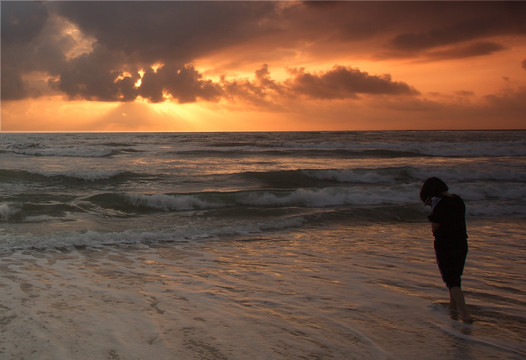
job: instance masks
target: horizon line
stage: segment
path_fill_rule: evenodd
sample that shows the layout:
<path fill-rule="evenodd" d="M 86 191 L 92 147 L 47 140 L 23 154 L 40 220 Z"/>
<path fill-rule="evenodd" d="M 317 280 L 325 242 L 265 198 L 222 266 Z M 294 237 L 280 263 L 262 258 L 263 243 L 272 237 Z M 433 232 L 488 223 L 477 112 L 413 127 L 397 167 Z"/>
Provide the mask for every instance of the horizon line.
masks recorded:
<path fill-rule="evenodd" d="M 426 131 L 435 131 L 452 132 L 457 131 L 461 132 L 476 131 L 526 131 L 526 128 L 504 128 L 502 129 L 384 129 L 380 130 L 376 129 L 344 130 L 221 130 L 199 131 L 174 131 L 154 130 L 150 131 L 146 130 L 142 131 L 128 130 L 59 130 L 0 130 L 0 133 L 21 134 L 25 133 L 29 134 L 50 133 L 48 134 L 69 133 L 260 133 L 264 132 L 271 133 L 300 132 L 309 133 L 323 132 L 327 133 L 332 132 L 334 133 L 339 132 L 401 132 L 405 131 L 409 132 Z"/>

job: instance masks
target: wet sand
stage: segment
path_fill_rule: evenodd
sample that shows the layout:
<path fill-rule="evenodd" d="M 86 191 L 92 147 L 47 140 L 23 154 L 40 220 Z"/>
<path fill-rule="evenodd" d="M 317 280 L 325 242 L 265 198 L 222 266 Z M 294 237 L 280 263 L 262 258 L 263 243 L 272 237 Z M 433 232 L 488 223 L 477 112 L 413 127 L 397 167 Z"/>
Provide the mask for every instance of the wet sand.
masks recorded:
<path fill-rule="evenodd" d="M 492 244 L 481 244 L 491 238 L 491 229 L 481 225 L 472 226 L 472 235 L 480 241 L 472 245 L 465 277 L 466 296 L 476 322 L 469 326 L 451 319 L 442 307 L 447 295 L 436 269 L 426 224 L 384 224 L 355 226 L 349 228 L 331 229 L 302 229 L 278 234 L 273 238 L 236 237 L 198 242 L 176 242 L 153 245 L 121 245 L 21 250 L 2 253 L 0 257 L 0 333 L 0 358 L 5 359 L 186 359 L 434 359 L 518 359 L 526 356 L 523 340 L 526 333 L 524 290 L 502 286 L 494 293 L 495 280 L 481 274 L 492 269 L 477 263 L 485 257 L 491 257 Z M 516 236 L 523 234 L 524 226 L 508 230 Z M 525 269 L 513 268 L 518 273 Z"/>

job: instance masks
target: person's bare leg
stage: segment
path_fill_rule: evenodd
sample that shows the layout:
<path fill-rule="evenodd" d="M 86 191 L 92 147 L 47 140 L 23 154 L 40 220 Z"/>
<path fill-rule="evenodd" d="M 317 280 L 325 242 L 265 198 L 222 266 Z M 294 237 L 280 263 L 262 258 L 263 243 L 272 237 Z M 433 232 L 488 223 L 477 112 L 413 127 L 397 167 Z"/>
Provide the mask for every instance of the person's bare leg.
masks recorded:
<path fill-rule="evenodd" d="M 449 290 L 450 294 L 450 301 L 453 301 L 456 307 L 456 310 L 460 312 L 463 321 L 467 323 L 471 323 L 474 321 L 473 320 L 468 311 L 463 293 L 460 287 L 453 287 Z"/>
<path fill-rule="evenodd" d="M 458 320 L 458 314 L 456 302 L 451 291 L 449 291 L 450 299 L 449 307 L 450 313 L 450 317 L 455 320 Z"/>

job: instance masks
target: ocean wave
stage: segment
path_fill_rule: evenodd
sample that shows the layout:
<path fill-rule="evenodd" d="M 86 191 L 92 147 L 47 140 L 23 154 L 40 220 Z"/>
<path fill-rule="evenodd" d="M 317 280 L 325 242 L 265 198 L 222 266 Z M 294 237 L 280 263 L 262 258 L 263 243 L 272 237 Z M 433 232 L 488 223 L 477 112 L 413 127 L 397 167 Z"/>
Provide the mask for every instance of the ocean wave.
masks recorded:
<path fill-rule="evenodd" d="M 479 202 L 469 202 L 467 207 L 466 216 L 470 217 L 479 218 L 507 218 L 505 217 L 514 218 L 519 218 L 526 217 L 526 208 L 521 201 L 521 203 L 512 203 L 505 201 L 494 201 L 490 202 L 486 201 Z"/>
<path fill-rule="evenodd" d="M 468 200 L 477 201 L 492 200 L 496 201 L 507 200 L 513 200 L 525 202 L 526 200 L 526 186 L 521 182 L 511 183 L 513 182 L 499 183 L 477 182 L 467 182 L 465 183 L 460 183 L 456 184 L 454 190 L 463 197 Z"/>
<path fill-rule="evenodd" d="M 416 182 L 422 182 L 430 176 L 436 176 L 453 183 L 478 182 L 498 187 L 503 185 L 503 182 L 518 183 L 526 183 L 526 168 L 519 166 L 492 165 L 482 164 L 468 164 L 461 163 L 445 167 L 434 165 L 422 166 L 380 167 L 345 169 L 313 169 L 281 170 L 262 172 L 243 172 L 236 175 L 256 180 L 270 187 L 285 188 L 314 187 L 323 187 L 340 184 L 345 185 L 358 185 L 363 184 L 391 186 Z"/>
<path fill-rule="evenodd" d="M 184 211 L 206 209 L 210 209 L 227 206 L 229 202 L 224 199 L 222 203 L 213 201 L 213 196 L 206 193 L 189 195 L 191 194 L 132 194 L 110 193 L 104 193 L 89 197 L 86 200 L 100 207 L 113 209 L 127 213 L 145 212 L 154 211 Z"/>
<path fill-rule="evenodd" d="M 120 230 L 70 230 L 60 225 L 56 229 L 51 222 L 49 233 L 43 229 L 34 233 L 29 232 L 19 233 L 6 233 L 0 227 L 0 251 L 9 251 L 25 249 L 56 249 L 64 251 L 87 247 L 142 245 L 155 246 L 166 243 L 183 243 L 215 240 L 225 237 L 231 240 L 237 236 L 274 238 L 271 233 L 299 227 L 337 226 L 338 223 L 351 223 L 404 222 L 425 221 L 428 209 L 415 203 L 407 204 L 349 207 L 342 209 L 325 208 L 314 211 L 306 211 L 290 212 L 286 215 L 269 211 L 266 216 L 239 216 L 238 210 L 231 216 L 225 216 L 225 212 L 216 213 L 217 209 L 198 216 L 187 216 L 171 218 L 169 222 L 160 220 L 159 215 L 136 217 L 133 222 Z M 505 204 L 484 204 L 479 205 L 469 204 L 468 209 L 468 216 L 485 217 L 502 216 L 525 216 L 524 207 L 510 207 Z M 0 203 L 0 219 L 3 221 L 5 215 L 9 216 L 17 209 Z M 38 216 L 34 216 L 29 222 L 39 222 Z M 103 221 L 100 228 L 112 228 L 105 226 Z M 42 217 L 41 221 L 51 221 Z"/>
<path fill-rule="evenodd" d="M 121 153 L 121 150 L 109 149 L 110 148 L 93 149 L 78 147 L 74 147 L 70 148 L 29 148 L 11 149 L 8 151 L 4 150 L 4 152 L 10 152 L 17 155 L 21 155 L 43 157 L 68 157 L 91 158 L 100 158 L 107 157 Z"/>
<path fill-rule="evenodd" d="M 402 204 L 409 202 L 415 202 L 416 198 L 415 186 L 411 184 L 387 188 L 353 187 L 303 188 L 292 190 L 258 190 L 227 192 L 205 192 L 190 194 L 133 194 L 107 193 L 90 196 L 87 200 L 104 208 L 112 208 L 127 212 L 136 212 L 157 210 L 164 211 L 178 211 L 201 210 L 243 206 L 252 207 L 301 207 L 312 208 L 354 205 Z"/>
<path fill-rule="evenodd" d="M 92 137 L 84 135 L 74 136 L 71 134 L 8 134 L 1 139 L 3 140 L 0 144 L 0 153 L 34 157 L 68 157 L 91 158 L 100 158 L 109 157 L 124 153 L 129 153 L 142 152 L 142 150 L 136 149 L 136 141 L 125 142 L 115 141 L 109 138 L 105 140 L 104 134 L 96 135 Z"/>
<path fill-rule="evenodd" d="M 246 172 L 239 175 L 261 181 L 269 186 L 286 188 L 295 187 L 323 187 L 324 184 L 336 183 L 359 184 L 386 184 L 407 183 L 415 180 L 410 167 L 389 167 L 385 168 L 372 168 L 368 169 L 364 168 L 348 169 L 312 169 L 284 170 L 261 172 Z"/>
<path fill-rule="evenodd" d="M 59 218 L 63 220 L 67 218 L 75 219 L 74 213 L 84 213 L 87 211 L 75 205 L 75 197 L 71 196 L 60 196 L 48 194 L 22 194 L 18 195 L 13 195 L 8 198 L 6 202 L 0 204 L 0 221 L 5 222 L 19 223 L 44 222 L 54 218 Z"/>
<path fill-rule="evenodd" d="M 301 226 L 306 221 L 302 216 L 249 222 L 244 221 L 238 222 L 211 221 L 205 222 L 198 220 L 190 220 L 162 229 L 127 229 L 119 231 L 102 231 L 96 230 L 55 232 L 33 234 L 29 233 L 19 234 L 0 234 L 0 251 L 8 251 L 28 249 L 56 249 L 64 251 L 87 247 L 143 245 L 149 246 L 170 243 L 183 243 L 204 241 L 225 236 L 231 238 L 235 236 L 264 234 L 270 231 L 276 231 Z"/>
<path fill-rule="evenodd" d="M 0 251 L 8 251 L 30 249 L 37 249 L 41 250 L 53 248 L 63 250 L 70 248 L 95 247 L 114 245 L 128 245 L 147 244 L 155 241 L 161 243 L 164 241 L 171 241 L 185 239 L 185 235 L 176 231 L 171 232 L 161 231 L 146 231 L 132 230 L 108 232 L 89 230 L 90 231 L 68 232 L 60 233 L 26 234 L 4 235 L 0 234 Z"/>
<path fill-rule="evenodd" d="M 395 214 L 381 214 L 380 212 L 395 207 L 408 207 L 413 215 L 416 208 L 419 215 L 430 210 L 423 207 L 418 197 L 419 183 L 410 183 L 390 186 L 376 186 L 366 185 L 270 190 L 253 190 L 214 192 L 180 193 L 161 193 L 151 194 L 106 192 L 86 197 L 80 197 L 76 195 L 36 194 L 16 194 L 4 199 L 0 206 L 0 221 L 5 222 L 40 222 L 55 218 L 68 219 L 79 219 L 89 215 L 99 218 L 131 218 L 142 215 L 151 216 L 156 213 L 195 213 L 200 216 L 252 217 L 268 217 L 308 212 L 331 211 L 335 218 L 352 210 L 354 216 L 360 216 L 369 220 L 393 218 L 408 220 L 407 216 L 397 210 Z M 466 202 L 468 215 L 474 217 L 515 217 L 526 216 L 526 190 L 522 184 L 508 184 L 503 188 L 482 183 L 457 183 L 452 192 L 461 195 Z M 415 216 L 409 216 L 415 221 Z"/>
<path fill-rule="evenodd" d="M 458 163 L 460 164 L 445 166 L 437 165 L 423 166 L 419 168 L 408 168 L 407 170 L 411 178 L 417 181 L 422 181 L 427 178 L 433 176 L 439 177 L 449 184 L 472 182 L 476 182 L 502 187 L 507 183 L 522 183 L 526 182 L 526 168 L 518 166 L 513 166 L 502 164 L 490 164 L 482 163 L 470 164 Z"/>
<path fill-rule="evenodd" d="M 271 209 L 290 208 L 322 209 L 329 208 L 397 206 L 408 205 L 422 207 L 418 197 L 419 183 L 409 183 L 389 187 L 375 186 L 333 187 L 319 188 L 304 188 L 285 190 L 258 190 L 226 192 L 206 192 L 187 194 L 126 194 L 108 193 L 100 194 L 90 197 L 86 200 L 102 208 L 113 209 L 131 214 L 136 213 L 145 213 L 158 211 L 167 212 L 230 209 L 235 213 L 242 213 L 250 208 L 267 208 Z M 478 209 L 486 207 L 486 211 L 474 210 L 469 214 L 488 216 L 508 213 L 512 215 L 526 215 L 526 208 L 522 203 L 526 198 L 526 190 L 519 184 L 509 186 L 499 194 L 495 196 L 495 188 L 487 188 L 482 184 L 470 184 L 458 185 L 455 192 L 460 194 L 473 209 Z M 479 204 L 488 202 L 494 205 L 497 210 L 493 211 L 487 206 Z M 502 210 L 507 204 L 514 209 L 507 212 Z"/>
<path fill-rule="evenodd" d="M 15 206 L 5 203 L 1 203 L 0 206 L 0 221 L 8 221 L 19 213 L 20 213 L 21 209 L 19 207 Z"/>
<path fill-rule="evenodd" d="M 325 149 L 315 148 L 317 149 L 301 148 L 290 149 L 282 148 L 265 148 L 250 146 L 251 147 L 237 148 L 238 147 L 231 148 L 213 149 L 207 148 L 169 151 L 168 154 L 174 154 L 182 156 L 197 157 L 221 157 L 238 158 L 259 156 L 260 157 L 285 157 L 308 158 L 375 158 L 379 157 L 390 158 L 421 157 L 426 155 L 419 152 L 415 152 L 403 150 L 367 149 L 362 150 L 356 149 L 347 149 L 343 148 Z"/>
<path fill-rule="evenodd" d="M 233 157 L 237 158 L 258 156 L 265 157 L 295 157 L 302 158 L 306 157 L 315 158 L 337 157 L 342 158 L 398 158 L 437 157 L 460 158 L 495 157 L 515 157 L 526 156 L 526 141 L 516 141 L 476 141 L 463 143 L 453 142 L 387 142 L 374 142 L 298 143 L 294 142 L 270 144 L 236 143 L 229 143 L 210 145 L 204 144 L 195 148 L 169 149 L 166 154 L 176 154 L 180 156 L 197 157 Z"/>
<path fill-rule="evenodd" d="M 425 218 L 420 207 L 412 205 L 380 206 L 376 208 L 350 208 L 343 211 L 335 211 L 331 209 L 321 209 L 317 211 L 282 213 L 268 212 L 267 216 L 241 216 L 236 212 L 232 217 L 224 216 L 224 211 L 218 216 L 214 216 L 215 212 L 208 213 L 203 216 L 187 216 L 172 218 L 169 224 L 165 221 L 161 221 L 157 214 L 154 218 L 147 216 L 137 217 L 133 223 L 120 230 L 74 230 L 58 231 L 51 226 L 51 232 L 41 231 L 37 233 L 5 234 L 0 231 L 0 251 L 27 249 L 57 249 L 61 251 L 73 248 L 130 245 L 156 245 L 166 243 L 183 243 L 213 240 L 226 237 L 230 240 L 237 236 L 261 238 L 259 237 L 274 238 L 270 234 L 288 229 L 306 226 L 324 226 L 330 223 L 357 221 L 395 221 L 406 220 L 413 221 L 420 218 Z M 60 230 L 68 228 L 59 226 Z M 160 222 L 166 226 L 159 226 Z"/>
<path fill-rule="evenodd" d="M 526 141 L 475 141 L 464 143 L 452 142 L 439 142 L 420 145 L 422 153 L 435 156 L 454 157 L 481 157 L 485 156 L 490 157 L 509 157 L 526 156 Z"/>
<path fill-rule="evenodd" d="M 402 132 L 390 135 L 386 133 L 348 133 L 347 132 L 318 135 L 294 133 L 276 134 L 272 136 L 252 134 L 224 134 L 224 138 L 219 141 L 220 135 L 207 135 L 211 141 L 202 138 L 202 134 L 171 134 L 167 137 L 156 135 L 125 135 L 118 139 L 108 135 L 100 134 L 96 136 L 62 137 L 58 134 L 39 135 L 26 138 L 5 137 L 6 142 L 0 144 L 0 152 L 26 156 L 65 157 L 111 157 L 121 154 L 143 152 L 150 155 L 155 154 L 186 156 L 191 157 L 227 157 L 278 156 L 323 158 L 336 156 L 342 158 L 400 158 L 423 157 L 509 157 L 526 156 L 526 141 L 521 139 L 520 134 L 510 133 L 492 133 L 488 135 L 477 133 L 475 138 L 468 133 L 451 132 L 447 133 L 433 132 Z M 143 147 L 145 139 L 149 139 L 152 147 Z"/>
<path fill-rule="evenodd" d="M 354 154 L 367 154 L 373 156 L 396 157 L 432 156 L 447 157 L 503 157 L 526 156 L 526 140 L 514 140 L 498 141 L 494 140 L 478 141 L 467 141 L 463 142 L 455 141 L 433 141 L 433 137 L 428 139 L 424 142 L 417 138 L 412 141 L 396 141 L 392 142 L 380 141 L 354 142 L 311 142 L 305 143 L 287 142 L 276 146 L 289 150 L 304 151 L 347 151 Z"/>
<path fill-rule="evenodd" d="M 0 181 L 5 182 L 17 182 L 21 181 L 46 182 L 91 181 L 111 180 L 124 181 L 141 177 L 146 177 L 151 176 L 146 174 L 139 174 L 134 172 L 121 170 L 108 170 L 104 171 L 94 170 L 79 170 L 61 171 L 36 171 L 22 170 L 0 169 Z"/>

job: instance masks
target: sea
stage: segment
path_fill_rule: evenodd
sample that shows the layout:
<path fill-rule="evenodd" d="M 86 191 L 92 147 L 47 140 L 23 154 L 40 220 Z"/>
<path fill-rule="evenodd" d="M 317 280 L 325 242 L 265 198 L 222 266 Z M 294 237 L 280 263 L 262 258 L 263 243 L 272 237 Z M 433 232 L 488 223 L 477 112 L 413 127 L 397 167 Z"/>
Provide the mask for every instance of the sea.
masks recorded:
<path fill-rule="evenodd" d="M 0 359 L 182 359 L 345 359 L 526 359 L 526 131 L 353 131 L 347 132 L 99 133 L 0 133 Z M 466 202 L 469 249 L 462 285 L 474 324 L 465 324 L 446 308 L 450 297 L 435 264 L 432 233 L 426 217 L 430 211 L 418 198 L 423 181 L 432 175 L 440 178 Z"/>

